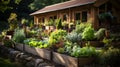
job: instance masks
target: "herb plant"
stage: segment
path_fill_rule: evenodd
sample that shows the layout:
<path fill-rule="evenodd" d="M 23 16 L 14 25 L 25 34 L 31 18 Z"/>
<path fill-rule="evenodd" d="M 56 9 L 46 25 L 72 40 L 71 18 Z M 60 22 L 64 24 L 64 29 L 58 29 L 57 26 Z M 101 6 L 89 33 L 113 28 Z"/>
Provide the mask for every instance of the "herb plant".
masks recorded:
<path fill-rule="evenodd" d="M 68 34 L 67 33 L 66 39 L 71 42 L 74 43 L 76 43 L 82 40 L 82 38 L 81 34 L 77 34 L 76 32 L 72 32 Z"/>
<path fill-rule="evenodd" d="M 23 29 L 21 29 L 17 28 L 14 33 L 12 40 L 18 43 L 23 43 L 23 42 L 25 38 L 26 37 Z"/>

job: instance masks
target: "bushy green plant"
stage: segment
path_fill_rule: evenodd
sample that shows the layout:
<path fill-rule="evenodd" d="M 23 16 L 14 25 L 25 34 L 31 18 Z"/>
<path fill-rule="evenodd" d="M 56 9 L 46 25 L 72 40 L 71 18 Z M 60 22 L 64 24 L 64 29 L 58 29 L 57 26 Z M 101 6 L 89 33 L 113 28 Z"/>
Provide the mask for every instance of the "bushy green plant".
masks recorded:
<path fill-rule="evenodd" d="M 87 27 L 86 27 L 83 32 L 82 35 L 82 39 L 87 40 L 93 40 L 94 38 L 94 30 L 91 25 Z"/>
<path fill-rule="evenodd" d="M 96 53 L 96 48 L 91 46 L 89 45 L 91 44 L 87 44 L 85 47 L 81 48 L 80 57 L 92 57 L 96 56 L 97 52 Z"/>
<path fill-rule="evenodd" d="M 67 33 L 66 39 L 69 41 L 74 42 L 72 43 L 78 42 L 82 40 L 82 38 L 81 34 L 77 34 L 76 32 L 72 32 L 68 34 Z"/>
<path fill-rule="evenodd" d="M 82 23 L 77 25 L 76 24 L 75 32 L 78 33 L 78 34 L 83 32 L 87 25 L 87 24 Z"/>
<path fill-rule="evenodd" d="M 11 13 L 9 19 L 8 17 L 9 27 L 10 25 L 10 30 L 13 30 L 17 28 L 18 27 L 17 18 L 17 14 L 15 13 Z"/>
<path fill-rule="evenodd" d="M 94 35 L 96 36 L 94 37 L 98 39 L 96 40 L 98 40 L 102 39 L 105 35 L 105 28 L 100 28 Z"/>
<path fill-rule="evenodd" d="M 48 23 L 49 26 L 53 26 L 55 23 L 53 19 L 50 19 L 50 21 Z"/>
<path fill-rule="evenodd" d="M 33 38 L 29 38 L 27 39 L 26 39 L 22 42 L 25 44 L 29 44 L 30 41 L 37 41 L 37 39 Z"/>
<path fill-rule="evenodd" d="M 71 56 L 78 57 L 92 57 L 96 55 L 96 49 L 93 47 L 86 45 L 88 46 L 86 46 L 82 48 L 81 48 L 78 46 L 74 46 L 72 51 Z"/>
<path fill-rule="evenodd" d="M 23 29 L 21 29 L 17 28 L 14 33 L 12 40 L 18 43 L 23 43 L 23 42 L 25 38 L 26 37 Z"/>
<path fill-rule="evenodd" d="M 57 51 L 57 52 L 62 53 L 64 53 L 64 51 L 65 53 L 64 48 L 59 48 Z"/>
<path fill-rule="evenodd" d="M 50 45 L 53 45 L 63 39 L 64 39 L 64 38 L 67 34 L 68 33 L 64 30 L 55 30 L 57 31 L 53 31 L 50 35 L 48 42 Z"/>
<path fill-rule="evenodd" d="M 110 39 L 104 38 L 103 41 L 104 44 L 109 45 L 112 41 L 114 39 Z"/>
<path fill-rule="evenodd" d="M 88 43 L 85 47 L 83 47 L 81 48 L 78 44 L 74 43 L 73 43 L 69 45 L 65 45 L 65 52 L 72 56 L 79 58 L 80 57 L 92 57 L 96 56 L 97 52 L 95 48 L 90 46 Z"/>
<path fill-rule="evenodd" d="M 30 30 L 25 33 L 27 33 L 27 37 L 32 37 L 36 35 L 37 33 L 37 31 L 33 30 L 30 31 Z"/>
<path fill-rule="evenodd" d="M 76 57 L 80 57 L 80 55 L 81 47 L 77 45 L 74 45 L 72 48 L 72 50 L 70 54 L 72 54 L 70 55 Z"/>
<path fill-rule="evenodd" d="M 73 43 L 67 41 L 66 40 L 64 49 L 65 53 L 70 54 L 72 51 Z"/>
<path fill-rule="evenodd" d="M 58 29 L 62 29 L 62 23 L 61 19 L 56 19 L 56 28 Z"/>

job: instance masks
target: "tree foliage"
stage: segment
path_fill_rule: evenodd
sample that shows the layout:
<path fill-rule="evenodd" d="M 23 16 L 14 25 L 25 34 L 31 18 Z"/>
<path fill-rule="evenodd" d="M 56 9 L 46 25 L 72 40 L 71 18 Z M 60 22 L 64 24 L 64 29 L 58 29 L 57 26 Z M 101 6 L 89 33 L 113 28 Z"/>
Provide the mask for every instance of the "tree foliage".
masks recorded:
<path fill-rule="evenodd" d="M 69 0 L 35 0 L 28 6 L 33 10 L 37 10 L 42 8 L 46 6 L 58 3 L 67 1 Z"/>
<path fill-rule="evenodd" d="M 8 19 L 11 14 L 11 13 L 15 13 L 17 16 L 17 20 L 21 22 L 23 18 L 27 20 L 29 20 L 28 23 L 30 22 L 30 24 L 33 19 L 32 16 L 28 15 L 31 13 L 46 6 L 61 2 L 68 1 L 66 0 L 0 0 L 0 23 L 1 24 L 2 24 L 2 22 L 6 22 L 7 23 L 3 23 L 4 24 L 1 26 L 2 25 L 0 25 L 1 28 L 3 25 L 5 27 L 10 26 L 6 24 L 8 24 Z"/>

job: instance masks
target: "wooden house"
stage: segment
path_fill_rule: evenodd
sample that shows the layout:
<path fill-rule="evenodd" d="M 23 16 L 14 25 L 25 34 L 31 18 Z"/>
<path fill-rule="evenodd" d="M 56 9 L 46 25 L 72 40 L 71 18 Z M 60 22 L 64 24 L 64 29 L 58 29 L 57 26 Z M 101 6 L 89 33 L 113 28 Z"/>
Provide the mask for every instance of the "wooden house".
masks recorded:
<path fill-rule="evenodd" d="M 30 15 L 34 16 L 34 23 L 37 24 L 48 22 L 50 19 L 54 19 L 53 20 L 58 18 L 62 19 L 62 22 L 65 22 L 69 24 L 69 23 L 73 23 L 76 24 L 77 22 L 84 23 L 88 22 L 92 22 L 93 26 L 95 29 L 99 29 L 101 27 L 106 27 L 106 25 L 108 26 L 112 24 L 112 23 L 117 24 L 115 23 L 120 24 L 119 22 L 120 20 L 120 9 L 119 5 L 120 1 L 118 0 L 71 0 L 69 1 L 68 1 L 61 3 L 56 4 L 48 6 L 45 7 L 37 11 L 30 14 Z M 103 20 L 106 15 L 111 17 L 106 20 L 104 21 L 101 21 L 101 18 L 102 16 Z M 113 20 L 110 19 L 112 18 L 114 19 L 114 22 L 112 22 Z M 101 17 L 99 16 L 101 15 Z"/>

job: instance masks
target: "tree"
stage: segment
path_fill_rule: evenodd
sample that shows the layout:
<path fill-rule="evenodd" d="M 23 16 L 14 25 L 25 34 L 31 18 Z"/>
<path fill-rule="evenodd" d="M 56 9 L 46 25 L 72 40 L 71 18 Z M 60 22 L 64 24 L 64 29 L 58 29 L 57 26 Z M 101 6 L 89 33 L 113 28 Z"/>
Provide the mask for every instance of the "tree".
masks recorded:
<path fill-rule="evenodd" d="M 14 0 L 4 0 L 0 0 L 0 11 L 3 12 L 8 9 L 12 9 L 13 8 L 8 5 L 11 1 L 12 1 Z M 20 0 L 15 0 L 14 1 L 14 3 L 18 4 L 22 1 Z"/>
<path fill-rule="evenodd" d="M 49 5 L 51 5 L 57 3 L 68 1 L 69 0 L 35 0 L 28 6 L 33 10 L 37 10 Z"/>

